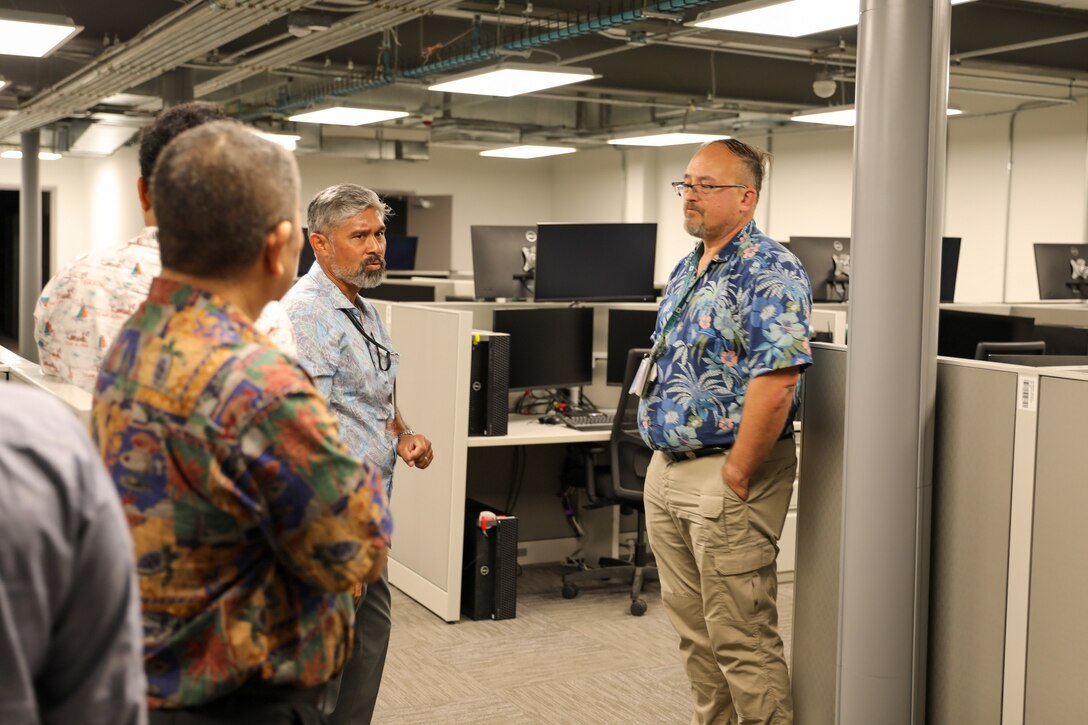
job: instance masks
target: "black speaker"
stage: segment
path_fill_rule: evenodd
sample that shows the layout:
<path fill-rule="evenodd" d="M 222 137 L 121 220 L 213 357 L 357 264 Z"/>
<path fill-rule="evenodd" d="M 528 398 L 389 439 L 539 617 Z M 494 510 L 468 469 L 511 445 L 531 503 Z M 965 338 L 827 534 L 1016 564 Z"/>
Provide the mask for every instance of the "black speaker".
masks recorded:
<path fill-rule="evenodd" d="M 470 373 L 469 414 L 469 435 L 499 436 L 507 435 L 510 351 L 510 338 L 508 334 L 485 331 L 473 331 Z"/>
<path fill-rule="evenodd" d="M 476 500 L 466 499 L 466 509 L 461 602 L 463 614 L 475 620 L 492 619 L 507 619 L 516 617 L 517 565 L 517 518 L 499 513 Z"/>

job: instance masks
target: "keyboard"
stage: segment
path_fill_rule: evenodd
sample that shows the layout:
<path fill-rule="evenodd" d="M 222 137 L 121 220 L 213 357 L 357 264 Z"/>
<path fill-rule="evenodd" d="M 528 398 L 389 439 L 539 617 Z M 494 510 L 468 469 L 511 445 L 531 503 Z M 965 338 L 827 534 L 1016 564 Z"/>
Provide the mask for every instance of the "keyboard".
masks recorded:
<path fill-rule="evenodd" d="M 556 414 L 564 424 L 571 428 L 582 431 L 588 431 L 611 430 L 613 423 L 613 415 L 605 413 L 589 413 L 570 415 L 557 412 Z"/>

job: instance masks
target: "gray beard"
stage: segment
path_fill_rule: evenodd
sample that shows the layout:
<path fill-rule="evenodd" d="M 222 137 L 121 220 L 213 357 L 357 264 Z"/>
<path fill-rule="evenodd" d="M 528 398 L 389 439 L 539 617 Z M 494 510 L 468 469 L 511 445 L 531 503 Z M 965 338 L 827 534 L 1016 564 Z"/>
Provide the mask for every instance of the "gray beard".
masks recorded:
<path fill-rule="evenodd" d="M 370 289 L 378 286 L 384 281 L 386 274 L 386 264 L 383 258 L 380 270 L 369 272 L 365 268 L 368 263 L 365 259 L 357 270 L 349 270 L 333 263 L 329 265 L 333 273 L 341 280 L 360 289 Z"/>
<path fill-rule="evenodd" d="M 685 218 L 684 227 L 685 231 L 692 236 L 701 239 L 705 239 L 707 230 L 700 218 L 698 220 Z"/>

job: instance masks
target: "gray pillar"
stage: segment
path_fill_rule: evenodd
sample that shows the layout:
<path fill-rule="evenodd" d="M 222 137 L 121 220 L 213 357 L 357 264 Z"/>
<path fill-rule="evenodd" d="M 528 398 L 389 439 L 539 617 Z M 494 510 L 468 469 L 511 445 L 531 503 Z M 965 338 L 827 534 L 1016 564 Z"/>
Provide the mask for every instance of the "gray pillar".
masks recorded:
<path fill-rule="evenodd" d="M 39 129 L 21 134 L 22 149 L 20 199 L 19 296 L 19 354 L 26 359 L 37 361 L 38 357 L 33 331 L 33 313 L 43 285 L 41 272 L 42 262 L 40 161 L 38 155 L 40 148 Z"/>
<path fill-rule="evenodd" d="M 195 75 L 193 69 L 187 68 L 177 68 L 162 75 L 162 95 L 164 108 L 193 101 L 194 97 L 194 85 Z"/>
<path fill-rule="evenodd" d="M 862 0 L 859 30 L 857 112 L 852 231 L 853 236 L 844 469 L 838 716 L 841 725 L 895 725 L 924 722 L 931 477 L 940 237 L 942 229 L 950 10 L 948 0 Z"/>

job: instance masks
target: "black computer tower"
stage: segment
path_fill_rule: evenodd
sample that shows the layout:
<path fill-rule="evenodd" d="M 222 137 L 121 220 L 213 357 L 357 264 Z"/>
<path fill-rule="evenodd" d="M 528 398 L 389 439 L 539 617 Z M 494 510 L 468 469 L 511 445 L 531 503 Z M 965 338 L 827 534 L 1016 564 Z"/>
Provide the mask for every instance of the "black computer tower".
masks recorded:
<path fill-rule="evenodd" d="M 517 549 L 518 543 L 517 518 L 503 514 L 475 500 L 466 499 L 466 509 L 461 602 L 463 615 L 475 620 L 515 618 L 516 614 L 517 566 Z M 481 525 L 481 513 L 485 514 L 485 524 Z"/>
<path fill-rule="evenodd" d="M 469 435 L 499 436 L 507 435 L 510 350 L 510 338 L 508 334 L 486 331 L 473 331 L 470 373 L 469 414 Z"/>

